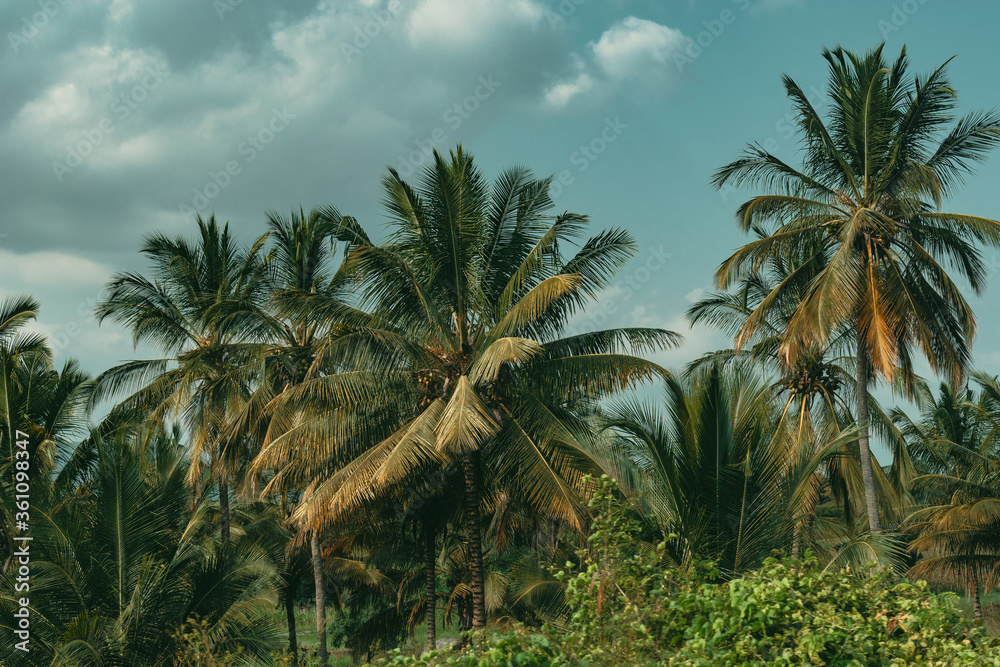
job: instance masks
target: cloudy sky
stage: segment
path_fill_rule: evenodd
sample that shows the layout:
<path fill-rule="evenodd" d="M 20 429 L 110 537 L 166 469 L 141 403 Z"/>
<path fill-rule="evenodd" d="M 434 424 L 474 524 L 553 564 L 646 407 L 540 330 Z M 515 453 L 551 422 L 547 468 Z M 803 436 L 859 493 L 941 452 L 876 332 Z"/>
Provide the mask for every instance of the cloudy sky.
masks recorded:
<path fill-rule="evenodd" d="M 822 105 L 823 46 L 864 50 L 886 39 L 890 53 L 907 44 L 915 71 L 926 72 L 955 55 L 950 71 L 964 111 L 1000 105 L 999 5 L 991 1 L 952 3 L 934 0 L 323 0 L 5 0 L 0 6 L 0 297 L 29 291 L 43 302 L 37 328 L 50 334 L 61 359 L 74 355 L 93 373 L 135 354 L 125 333 L 108 324 L 98 329 L 90 314 L 113 271 L 144 268 L 137 251 L 144 233 L 192 234 L 194 212 L 214 213 L 249 239 L 263 232 L 264 211 L 333 204 L 379 234 L 385 222 L 379 209 L 379 178 L 388 164 L 407 174 L 421 164 L 430 148 L 448 149 L 461 142 L 489 173 L 519 162 L 541 175 L 558 174 L 557 208 L 590 214 L 596 227 L 626 226 L 640 241 L 641 253 L 583 326 L 611 323 L 663 326 L 684 332 L 687 346 L 662 356 L 674 368 L 703 351 L 726 345 L 720 333 L 688 328 L 682 313 L 710 285 L 713 271 L 743 240 L 733 222 L 733 211 L 747 193 L 718 193 L 709 186 L 709 175 L 752 140 L 796 161 L 780 76 L 788 72 Z M 1000 155 L 947 205 L 955 210 L 1000 218 Z M 993 285 L 976 304 L 980 318 L 977 364 L 1000 373 L 1000 285 Z"/>

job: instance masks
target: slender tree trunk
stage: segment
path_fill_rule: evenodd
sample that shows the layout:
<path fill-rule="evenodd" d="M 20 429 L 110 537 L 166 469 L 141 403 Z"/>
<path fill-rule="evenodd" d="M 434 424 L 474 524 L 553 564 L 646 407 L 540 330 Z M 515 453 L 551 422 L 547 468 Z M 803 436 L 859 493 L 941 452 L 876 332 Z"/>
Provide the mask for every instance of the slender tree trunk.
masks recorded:
<path fill-rule="evenodd" d="M 879 532 L 881 528 L 878 504 L 869 441 L 868 390 L 868 364 L 863 344 L 859 337 L 857 352 L 857 387 L 858 437 L 860 460 L 870 531 Z"/>
<path fill-rule="evenodd" d="M 287 585 L 285 592 L 285 607 L 288 629 L 289 652 L 291 660 L 292 667 L 297 667 L 298 663 L 297 646 L 297 639 L 294 600 L 294 592 L 291 588 L 291 585 Z"/>
<path fill-rule="evenodd" d="M 811 534 L 811 530 L 815 519 L 817 502 L 822 491 L 814 477 L 810 479 L 810 483 L 813 487 L 816 496 L 811 494 L 807 496 L 805 503 L 804 510 L 798 517 L 794 519 L 793 530 L 793 539 L 791 556 L 796 559 L 799 558 L 802 552 L 802 544 L 803 540 L 808 539 Z"/>
<path fill-rule="evenodd" d="M 319 667 L 327 667 L 326 624 L 325 595 L 324 587 L 322 557 L 318 533 L 313 533 L 311 539 L 311 550 L 315 589 L 316 613 L 316 624 L 318 644 L 317 649 L 318 663 Z"/>
<path fill-rule="evenodd" d="M 977 578 L 974 573 L 970 577 L 970 582 L 972 591 L 973 603 L 974 618 L 978 620 L 983 618 L 983 615 Z"/>
<path fill-rule="evenodd" d="M 425 552 L 426 590 L 426 614 L 428 650 L 434 650 L 436 646 L 436 570 L 435 533 L 429 521 L 424 521 Z"/>
<path fill-rule="evenodd" d="M 468 556 L 471 575 L 472 599 L 472 630 L 483 630 L 486 624 L 483 561 L 481 538 L 480 495 L 478 476 L 479 452 L 471 452 L 465 455 L 463 463 L 465 487 L 466 522 L 468 545 Z"/>
<path fill-rule="evenodd" d="M 223 555 L 228 555 L 230 547 L 230 511 L 228 482 L 226 473 L 223 469 L 219 476 L 220 521 L 221 545 Z"/>

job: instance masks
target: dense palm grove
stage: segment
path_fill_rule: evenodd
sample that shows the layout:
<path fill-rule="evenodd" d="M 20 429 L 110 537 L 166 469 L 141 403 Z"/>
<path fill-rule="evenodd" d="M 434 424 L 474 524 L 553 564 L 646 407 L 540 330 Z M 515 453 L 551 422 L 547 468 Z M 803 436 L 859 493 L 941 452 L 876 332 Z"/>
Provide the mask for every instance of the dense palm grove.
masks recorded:
<path fill-rule="evenodd" d="M 958 118 L 944 66 L 924 78 L 909 74 L 905 52 L 889 61 L 880 48 L 862 55 L 830 50 L 829 111 L 823 119 L 793 80 L 784 78 L 799 123 L 802 163 L 793 167 L 755 145 L 714 175 L 714 185 L 751 191 L 736 220 L 752 239 L 720 265 L 716 292 L 691 307 L 688 317 L 731 333 L 734 345 L 670 371 L 649 359 L 680 342 L 679 334 L 651 327 L 576 332 L 577 323 L 637 251 L 628 230 L 591 231 L 586 215 L 553 212 L 549 180 L 516 166 L 489 181 L 462 148 L 441 156 L 411 183 L 390 168 L 381 183 L 390 234 L 379 244 L 358 221 L 328 206 L 284 216 L 274 213 L 249 245 L 212 217 L 198 220 L 194 236 L 144 238 L 145 271 L 113 275 L 95 316 L 123 326 L 159 358 L 135 360 L 89 377 L 74 360 L 57 369 L 47 342 L 27 329 L 40 306 L 28 295 L 0 303 L 0 483 L 4 500 L 0 523 L 0 627 L 17 630 L 15 472 L 26 471 L 31 490 L 31 653 L 3 644 L 3 665 L 329 664 L 331 650 L 344 646 L 356 660 L 382 659 L 394 647 L 434 648 L 440 628 L 475 632 L 439 659 L 472 664 L 907 664 L 952 656 L 947 664 L 993 664 L 998 649 L 977 627 L 989 610 L 981 597 L 1000 584 L 1000 380 L 971 366 L 975 318 L 956 280 L 979 294 L 990 277 L 983 252 L 1000 246 L 1000 222 L 941 210 L 943 201 L 1000 141 L 1000 115 L 980 112 Z M 965 619 L 952 602 L 907 579 L 967 595 L 973 619 Z M 883 385 L 909 401 L 904 409 L 880 405 L 871 392 Z M 892 463 L 883 467 L 870 453 L 873 438 L 889 447 Z M 295 610 L 315 603 L 315 622 L 303 628 Z M 921 358 L 942 378 L 928 381 L 913 372 Z M 879 636 L 833 630 L 854 622 Z M 438 658 L 394 658 L 429 665 Z"/>

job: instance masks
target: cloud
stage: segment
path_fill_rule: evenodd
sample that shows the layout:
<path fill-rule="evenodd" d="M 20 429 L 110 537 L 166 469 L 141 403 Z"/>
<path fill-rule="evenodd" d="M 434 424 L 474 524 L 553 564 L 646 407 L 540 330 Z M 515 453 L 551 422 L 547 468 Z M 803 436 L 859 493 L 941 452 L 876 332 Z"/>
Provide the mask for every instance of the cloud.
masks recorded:
<path fill-rule="evenodd" d="M 222 15 L 206 0 L 147 3 L 131 0 L 96 0 L 66 4 L 32 37 L 0 58 L 0 220 L 0 294 L 30 292 L 41 300 L 50 336 L 78 318 L 78 303 L 98 297 L 111 269 L 145 271 L 145 260 L 135 252 L 145 233 L 191 234 L 194 228 L 180 210 L 210 185 L 212 195 L 197 210 L 231 222 L 236 235 L 247 240 L 262 232 L 265 209 L 286 210 L 331 203 L 365 220 L 377 219 L 380 175 L 416 151 L 447 150 L 459 142 L 470 146 L 484 132 L 521 111 L 531 113 L 544 102 L 552 71 L 572 71 L 567 33 L 552 33 L 545 21 L 543 0 L 257 0 L 235 4 Z M 108 350 L 118 339 L 105 335 L 87 316 L 72 344 L 73 354 L 92 352 L 87 365 L 98 369 L 132 355 L 128 349 Z M 0 23 L 19 31 L 25 19 L 23 3 L 0 3 Z M 266 130 L 266 147 L 250 157 L 239 148 Z M 267 128 L 277 108 L 293 117 L 279 134 Z M 57 173 L 53 163 L 66 163 L 71 150 L 82 154 L 70 170 Z M 159 81 L 147 80 L 149 69 L 164 73 Z M 238 175 L 225 171 L 236 160 Z M 581 90 L 597 82 L 576 81 Z"/>
<path fill-rule="evenodd" d="M 695 303 L 701 299 L 705 295 L 705 290 L 699 287 L 692 290 L 685 295 L 685 299 L 691 303 Z"/>
<path fill-rule="evenodd" d="M 99 263 L 69 253 L 47 251 L 19 254 L 0 249 L 0 279 L 7 288 L 18 287 L 34 288 L 35 286 L 60 287 L 71 285 L 75 287 L 100 286 L 109 278 L 112 272 L 110 268 Z"/>
<path fill-rule="evenodd" d="M 431 45 L 450 50 L 461 49 L 493 39 L 511 27 L 536 28 L 545 11 L 543 6 L 531 0 L 425 0 L 414 8 L 410 14 L 408 24 L 408 35 L 412 44 L 418 47 Z"/>
<path fill-rule="evenodd" d="M 687 39 L 681 31 L 647 20 L 629 16 L 605 31 L 597 43 L 592 46 L 596 62 L 610 78 L 639 78 L 647 76 L 651 70 L 657 71 L 665 68 L 671 61 L 672 55 L 686 47 Z"/>
<path fill-rule="evenodd" d="M 628 16 L 604 31 L 598 40 L 589 44 L 589 60 L 572 53 L 569 69 L 548 88 L 544 98 L 548 105 L 557 109 L 567 106 L 570 101 L 590 93 L 592 97 L 598 98 L 618 92 L 629 82 L 638 82 L 642 90 L 661 91 L 672 79 L 677 72 L 673 64 L 673 56 L 685 49 L 689 41 L 681 31 L 649 20 Z"/>

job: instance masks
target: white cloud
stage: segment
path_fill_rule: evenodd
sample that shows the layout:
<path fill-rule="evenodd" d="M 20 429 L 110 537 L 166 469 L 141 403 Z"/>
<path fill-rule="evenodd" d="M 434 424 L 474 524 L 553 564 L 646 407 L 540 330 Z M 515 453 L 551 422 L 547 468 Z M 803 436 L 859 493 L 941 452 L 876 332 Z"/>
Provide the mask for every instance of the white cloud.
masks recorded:
<path fill-rule="evenodd" d="M 558 82 L 547 90 L 545 94 L 545 101 L 554 108 L 563 108 L 576 96 L 589 92 L 594 86 L 594 79 L 587 71 L 586 61 L 577 53 L 571 53 L 570 58 L 571 62 L 577 73 L 575 77 Z"/>
<path fill-rule="evenodd" d="M 71 286 L 75 288 L 90 285 L 96 286 L 103 285 L 112 272 L 110 268 L 87 259 L 61 252 L 46 251 L 23 254 L 17 254 L 0 249 L 0 279 L 9 287 L 15 285 L 57 287 Z"/>
<path fill-rule="evenodd" d="M 544 8 L 532 0 L 425 0 L 414 8 L 409 17 L 408 33 L 412 44 L 416 46 L 431 44 L 453 48 L 461 48 L 471 46 L 490 38 L 500 30 L 513 24 L 528 27 L 535 27 L 543 16 Z"/>
<path fill-rule="evenodd" d="M 598 42 L 592 46 L 597 64 L 610 76 L 617 78 L 639 77 L 648 75 L 651 68 L 660 69 L 669 63 L 673 54 L 685 48 L 688 40 L 681 31 L 647 20 L 629 16 L 605 31 Z"/>
<path fill-rule="evenodd" d="M 598 41 L 590 43 L 589 61 L 575 53 L 570 56 L 571 70 L 551 84 L 544 94 L 545 102 L 552 108 L 561 109 L 574 99 L 589 93 L 594 97 L 613 93 L 628 81 L 639 81 L 645 88 L 654 90 L 662 88 L 674 72 L 673 55 L 686 49 L 688 38 L 679 30 L 630 15 L 604 31 Z"/>

